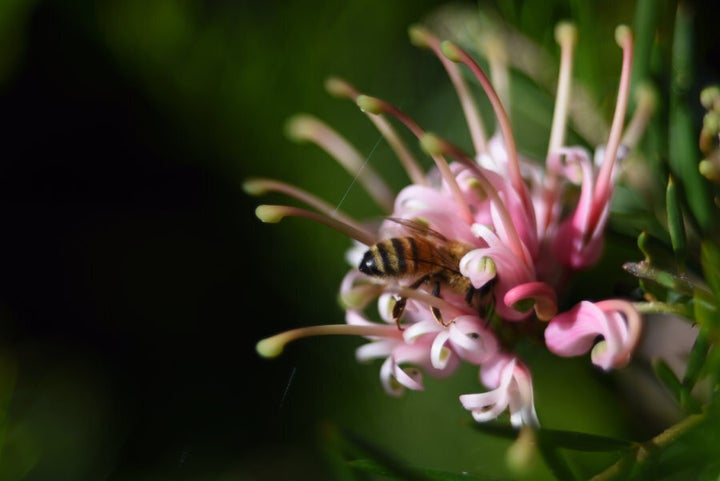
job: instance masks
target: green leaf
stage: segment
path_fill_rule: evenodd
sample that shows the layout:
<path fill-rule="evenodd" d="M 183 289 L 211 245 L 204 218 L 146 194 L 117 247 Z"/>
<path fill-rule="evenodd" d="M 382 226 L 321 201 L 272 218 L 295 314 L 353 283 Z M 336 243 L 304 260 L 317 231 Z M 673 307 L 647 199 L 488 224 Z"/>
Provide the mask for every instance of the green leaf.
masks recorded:
<path fill-rule="evenodd" d="M 637 245 L 639 249 L 644 256 L 645 263 L 652 263 L 652 258 L 650 254 L 648 246 L 649 238 L 647 231 L 642 231 L 639 235 L 637 241 Z"/>
<path fill-rule="evenodd" d="M 678 294 L 686 296 L 693 296 L 696 290 L 704 290 L 694 280 L 684 275 L 680 276 L 658 268 L 644 261 L 639 262 L 628 262 L 622 265 L 624 270 L 641 279 L 651 281 Z"/>
<path fill-rule="evenodd" d="M 465 473 L 456 473 L 425 468 L 413 468 L 417 473 L 422 475 L 424 479 L 435 481 L 500 481 L 503 479 L 495 477 L 472 475 Z M 349 466 L 360 471 L 392 477 L 395 473 L 385 468 L 373 460 L 363 459 L 349 461 Z M 397 479 L 409 479 L 407 478 L 394 478 Z"/>
<path fill-rule="evenodd" d="M 666 203 L 668 227 L 671 241 L 672 248 L 679 266 L 682 270 L 687 254 L 687 242 L 684 223 L 676 186 L 672 176 L 669 176 L 666 192 Z"/>
<path fill-rule="evenodd" d="M 704 329 L 700 329 L 700 330 L 688 358 L 686 370 L 682 382 L 682 383 L 686 391 L 692 391 L 700 376 L 702 369 L 705 364 L 710 347 L 707 331 Z"/>
<path fill-rule="evenodd" d="M 693 118 L 689 105 L 692 100 L 688 98 L 692 84 L 693 34 L 693 18 L 688 8 L 681 4 L 677 9 L 672 49 L 672 83 L 670 91 L 669 146 L 669 159 L 670 167 L 682 185 L 692 217 L 702 231 L 709 231 L 717 222 L 708 188 L 708 182 L 700 173 L 698 167 L 700 154 L 697 145 L 698 132 L 693 124 Z M 699 104 L 699 100 L 695 100 L 695 104 Z"/>
<path fill-rule="evenodd" d="M 575 481 L 578 479 L 573 473 L 564 457 L 552 446 L 548 443 L 542 441 L 542 437 L 538 437 L 538 448 L 547 466 L 559 481 Z"/>
<path fill-rule="evenodd" d="M 518 435 L 518 430 L 510 425 L 508 424 L 495 421 L 480 423 L 473 423 L 474 428 L 489 435 L 512 440 L 516 439 Z"/>
<path fill-rule="evenodd" d="M 664 360 L 659 359 L 654 362 L 652 366 L 656 376 L 669 391 L 676 401 L 680 403 L 683 396 L 682 392 L 684 387 L 675 374 Z"/>
<path fill-rule="evenodd" d="M 545 429 L 540 429 L 537 434 L 539 441 L 554 448 L 564 448 L 577 451 L 592 452 L 604 452 L 622 450 L 630 447 L 634 444 L 629 441 L 592 434 L 561 430 Z"/>
<path fill-rule="evenodd" d="M 694 319 L 701 327 L 701 329 L 707 330 L 711 338 L 719 336 L 718 329 L 720 326 L 720 319 L 718 319 L 718 307 L 715 298 L 711 296 L 708 292 L 702 289 L 696 289 L 693 300 L 694 314 Z"/>
<path fill-rule="evenodd" d="M 401 460 L 390 454 L 380 447 L 352 433 L 345 430 L 340 430 L 339 434 L 349 449 L 358 454 L 364 459 L 365 466 L 377 466 L 378 469 L 382 470 L 382 474 L 389 476 L 394 479 L 413 481 L 431 481 L 432 479 L 425 474 L 404 464 Z"/>
<path fill-rule="evenodd" d="M 632 85 L 633 91 L 650 76 L 649 74 L 651 54 L 656 35 L 656 24 L 659 11 L 655 0 L 639 0 L 636 5 L 634 18 L 633 29 L 635 36 L 635 50 L 632 74 Z"/>
<path fill-rule="evenodd" d="M 542 428 L 537 430 L 537 436 L 540 441 L 554 448 L 564 448 L 577 451 L 594 452 L 604 452 L 622 450 L 630 447 L 634 444 L 630 441 L 598 435 L 571 431 Z M 515 439 L 518 435 L 518 431 L 510 425 L 497 422 L 490 422 L 486 423 L 475 423 L 477 429 L 485 433 L 508 439 Z"/>
<path fill-rule="evenodd" d="M 714 295 L 716 300 L 720 299 L 720 247 L 715 243 L 709 240 L 705 240 L 701 246 L 701 263 L 704 276 L 706 281 Z"/>

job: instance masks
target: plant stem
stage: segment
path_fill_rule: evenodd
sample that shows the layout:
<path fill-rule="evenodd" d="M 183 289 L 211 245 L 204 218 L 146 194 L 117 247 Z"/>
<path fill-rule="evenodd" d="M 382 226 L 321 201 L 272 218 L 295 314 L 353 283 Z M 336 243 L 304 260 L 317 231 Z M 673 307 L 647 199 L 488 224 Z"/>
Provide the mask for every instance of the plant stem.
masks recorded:
<path fill-rule="evenodd" d="M 591 478 L 590 481 L 606 481 L 611 480 L 623 472 L 628 465 L 632 463 L 642 463 L 646 461 L 652 452 L 657 449 L 668 445 L 682 435 L 695 426 L 704 419 L 705 415 L 703 413 L 691 415 L 649 440 L 643 443 L 639 443 L 632 448 L 631 452 L 624 456 L 615 463 L 600 473 Z"/>

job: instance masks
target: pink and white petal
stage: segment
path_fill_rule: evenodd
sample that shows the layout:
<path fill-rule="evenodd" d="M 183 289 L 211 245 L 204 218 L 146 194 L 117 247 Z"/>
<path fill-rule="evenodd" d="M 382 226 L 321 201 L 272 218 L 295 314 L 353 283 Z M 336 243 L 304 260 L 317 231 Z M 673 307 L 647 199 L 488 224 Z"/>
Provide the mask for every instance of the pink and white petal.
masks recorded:
<path fill-rule="evenodd" d="M 607 336 L 603 341 L 604 347 L 601 353 L 597 345 L 591 354 L 593 363 L 605 369 L 624 367 L 628 364 L 639 342 L 642 332 L 642 321 L 640 315 L 630 302 L 614 299 L 597 302 L 598 307 L 606 313 L 609 328 Z"/>
<path fill-rule="evenodd" d="M 378 302 L 377 304 L 378 312 L 382 320 L 389 324 L 395 323 L 392 312 L 394 306 L 397 301 L 394 295 L 388 293 L 384 293 L 378 297 Z"/>
<path fill-rule="evenodd" d="M 381 384 L 387 394 L 394 397 L 398 397 L 404 393 L 404 388 L 394 377 L 394 361 L 392 357 L 388 357 L 383 363 L 380 370 L 380 376 Z"/>
<path fill-rule="evenodd" d="M 356 349 L 355 355 L 358 362 L 368 362 L 375 359 L 384 358 L 388 357 L 399 342 L 398 340 L 380 340 L 365 344 Z"/>
<path fill-rule="evenodd" d="M 517 362 L 514 357 L 499 351 L 496 356 L 490 358 L 487 362 L 483 364 L 480 373 L 480 379 L 483 385 L 491 389 L 499 388 L 503 382 L 509 382 L 509 374 L 505 373 L 505 368 L 511 363 Z"/>
<path fill-rule="evenodd" d="M 499 344 L 493 333 L 482 326 L 482 322 L 478 316 L 462 316 L 455 319 L 455 321 L 449 328 L 449 338 L 454 350 L 461 358 L 474 364 L 482 364 L 497 354 L 499 348 Z"/>
<path fill-rule="evenodd" d="M 509 401 L 507 391 L 499 388 L 492 391 L 482 393 L 461 395 L 459 399 L 464 408 L 470 411 L 476 422 L 486 422 L 496 419 L 507 408 Z"/>
<path fill-rule="evenodd" d="M 557 300 L 555 290 L 548 285 L 542 282 L 527 282 L 529 283 L 520 284 L 507 291 L 502 299 L 505 305 L 515 308 L 519 303 L 532 302 L 530 308 L 534 309 L 539 320 L 548 321 L 553 318 L 557 312 Z"/>
<path fill-rule="evenodd" d="M 497 418 L 508 406 L 510 401 L 508 389 L 512 380 L 512 371 L 515 361 L 514 359 L 508 363 L 493 363 L 503 365 L 498 377 L 498 387 L 486 393 L 460 395 L 459 399 L 464 408 L 471 411 L 475 420 L 479 422 L 485 422 Z M 505 356 L 498 356 L 504 359 Z"/>
<path fill-rule="evenodd" d="M 431 363 L 434 368 L 442 370 L 446 368 L 448 362 L 452 356 L 452 350 L 446 345 L 450 335 L 449 330 L 445 330 L 438 333 L 433 340 L 430 353 L 430 357 Z"/>
<path fill-rule="evenodd" d="M 341 302 L 346 309 L 363 309 L 382 292 L 382 286 L 376 283 L 358 270 L 354 269 L 345 274 L 341 284 L 339 297 Z"/>
<path fill-rule="evenodd" d="M 494 261 L 487 254 L 490 249 L 474 249 L 466 254 L 462 257 L 459 265 L 459 269 L 462 275 L 468 278 L 477 290 L 496 277 L 497 273 L 496 267 Z"/>
<path fill-rule="evenodd" d="M 590 350 L 596 337 L 604 332 L 606 321 L 604 313 L 594 304 L 588 301 L 582 301 L 571 310 L 557 315 L 550 322 L 545 331 L 545 341 L 549 350 L 558 355 L 566 357 L 582 355 Z"/>
<path fill-rule="evenodd" d="M 417 339 L 428 334 L 435 334 L 445 329 L 437 323 L 434 319 L 425 319 L 413 323 L 406 328 L 403 332 L 403 337 L 407 343 L 412 343 Z"/>
<path fill-rule="evenodd" d="M 540 426 L 534 404 L 534 398 L 532 380 L 529 370 L 523 363 L 517 362 L 513 368 L 513 388 L 509 407 L 511 415 L 511 424 L 518 428 L 524 425 L 536 427 Z"/>

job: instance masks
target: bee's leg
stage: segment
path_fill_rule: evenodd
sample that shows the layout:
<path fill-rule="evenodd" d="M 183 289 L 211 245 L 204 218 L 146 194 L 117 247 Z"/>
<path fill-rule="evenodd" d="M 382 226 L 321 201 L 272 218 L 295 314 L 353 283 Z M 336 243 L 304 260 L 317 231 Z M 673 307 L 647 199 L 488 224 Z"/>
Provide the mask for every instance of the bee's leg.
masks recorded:
<path fill-rule="evenodd" d="M 453 322 L 445 323 L 442 317 L 441 311 L 435 306 L 431 306 L 431 312 L 434 318 L 438 323 L 444 327 L 448 326 Z M 440 298 L 440 287 L 441 285 L 439 281 L 435 281 L 432 293 L 433 296 Z"/>
<path fill-rule="evenodd" d="M 496 302 L 495 295 L 492 293 L 492 297 L 488 304 L 482 308 L 480 313 L 486 320 L 486 328 L 488 327 L 494 315 L 495 311 L 495 306 Z"/>
<path fill-rule="evenodd" d="M 406 306 L 407 298 L 405 297 L 399 297 L 396 301 L 392 309 L 392 316 L 399 330 L 404 330 L 400 323 L 402 315 L 404 314 L 405 306 Z"/>
<path fill-rule="evenodd" d="M 404 330 L 400 323 L 403 314 L 406 306 L 407 301 L 407 297 L 398 297 L 393 307 L 392 312 L 392 316 L 399 330 Z M 413 289 L 417 289 L 421 285 L 428 280 L 429 276 L 426 275 L 421 277 L 407 288 Z"/>
<path fill-rule="evenodd" d="M 475 306 L 477 302 L 476 295 L 479 300 L 479 292 L 471 283 L 470 285 L 466 291 L 465 296 L 465 301 L 468 305 L 473 306 Z"/>

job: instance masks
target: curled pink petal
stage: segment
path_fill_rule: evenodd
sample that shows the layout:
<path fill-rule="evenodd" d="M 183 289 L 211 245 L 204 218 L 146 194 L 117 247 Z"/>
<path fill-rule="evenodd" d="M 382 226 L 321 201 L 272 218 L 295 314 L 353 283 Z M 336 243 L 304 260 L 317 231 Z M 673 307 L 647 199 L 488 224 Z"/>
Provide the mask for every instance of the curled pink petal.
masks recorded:
<path fill-rule="evenodd" d="M 452 353 L 452 350 L 445 345 L 450 337 L 450 331 L 444 330 L 437 335 L 433 341 L 430 353 L 430 357 L 433 367 L 439 369 L 443 369 L 445 368 Z"/>
<path fill-rule="evenodd" d="M 545 321 L 550 320 L 557 312 L 557 300 L 555 292 L 550 286 L 542 282 L 531 282 L 519 285 L 507 291 L 503 299 L 505 304 L 510 306 L 525 307 L 521 305 L 528 301 L 531 303 L 527 308 L 533 307 L 539 320 Z"/>
<path fill-rule="evenodd" d="M 608 300 L 595 303 L 584 301 L 569 311 L 558 315 L 550 321 L 545 331 L 545 341 L 549 350 L 561 356 L 576 356 L 585 354 L 593 347 L 592 362 L 605 370 L 626 366 L 638 342 L 641 332 L 641 322 L 639 314 L 629 302 L 618 300 Z M 602 336 L 602 341 L 593 348 L 597 336 Z"/>
<path fill-rule="evenodd" d="M 489 377 L 493 377 L 497 387 L 491 391 L 478 394 L 469 394 L 460 396 L 460 401 L 465 409 L 470 410 L 476 422 L 484 422 L 494 419 L 507 409 L 510 413 L 511 422 L 516 428 L 525 425 L 539 427 L 539 422 L 535 411 L 531 376 L 527 367 L 516 358 L 508 355 L 499 355 L 491 363 L 490 369 L 494 372 Z"/>

